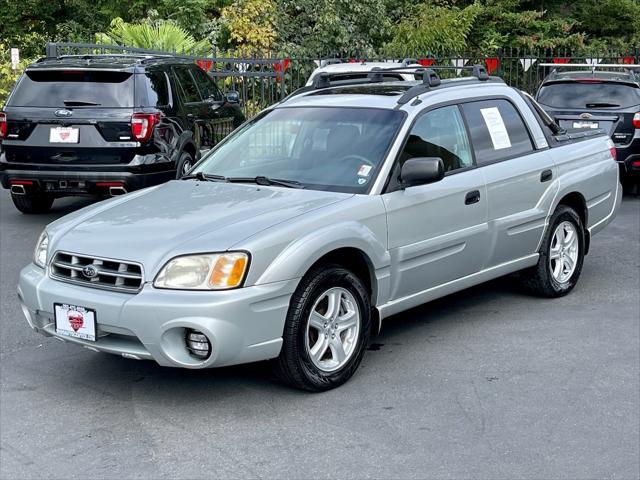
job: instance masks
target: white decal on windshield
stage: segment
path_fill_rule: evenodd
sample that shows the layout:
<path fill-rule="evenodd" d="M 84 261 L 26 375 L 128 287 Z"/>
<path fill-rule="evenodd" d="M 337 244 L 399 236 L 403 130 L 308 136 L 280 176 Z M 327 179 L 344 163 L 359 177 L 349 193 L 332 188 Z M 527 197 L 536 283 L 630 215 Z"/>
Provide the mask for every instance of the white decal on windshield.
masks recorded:
<path fill-rule="evenodd" d="M 372 166 L 363 164 L 364 165 L 361 165 L 358 171 L 358 176 L 368 177 L 372 169 Z"/>
<path fill-rule="evenodd" d="M 502 117 L 497 107 L 490 107 L 492 108 L 479 109 L 483 117 L 491 138 L 493 144 L 494 150 L 498 150 L 511 147 L 510 139 Z"/>

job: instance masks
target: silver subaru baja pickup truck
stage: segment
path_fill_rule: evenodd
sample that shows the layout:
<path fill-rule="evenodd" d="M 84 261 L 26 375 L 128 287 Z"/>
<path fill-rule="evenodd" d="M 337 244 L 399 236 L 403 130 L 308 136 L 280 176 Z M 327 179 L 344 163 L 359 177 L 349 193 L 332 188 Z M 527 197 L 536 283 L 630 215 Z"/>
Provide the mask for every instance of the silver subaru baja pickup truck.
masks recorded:
<path fill-rule="evenodd" d="M 578 281 L 592 237 L 613 220 L 622 198 L 612 140 L 602 130 L 562 131 L 531 98 L 490 76 L 480 67 L 474 67 L 469 77 L 442 81 L 435 70 L 426 69 L 419 81 L 387 81 L 375 72 L 367 78 L 335 82 L 330 74 L 320 74 L 311 84 L 249 121 L 208 154 L 184 178 L 91 205 L 47 225 L 36 246 L 33 262 L 21 271 L 18 293 L 29 326 L 36 331 L 93 350 L 135 359 L 151 359 L 166 367 L 205 368 L 271 359 L 278 374 L 288 384 L 315 392 L 344 384 L 358 368 L 370 337 L 390 315 L 514 271 L 531 292 L 551 298 L 569 293 Z"/>

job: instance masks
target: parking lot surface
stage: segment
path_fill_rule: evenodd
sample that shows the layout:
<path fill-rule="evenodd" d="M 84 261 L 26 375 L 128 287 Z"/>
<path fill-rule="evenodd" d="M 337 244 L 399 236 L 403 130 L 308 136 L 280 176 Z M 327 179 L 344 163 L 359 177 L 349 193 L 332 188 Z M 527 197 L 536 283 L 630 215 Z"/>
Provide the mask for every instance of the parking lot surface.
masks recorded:
<path fill-rule="evenodd" d="M 551 301 L 521 294 L 511 276 L 433 302 L 390 319 L 371 345 L 357 374 L 343 387 L 321 394 L 308 394 L 283 387 L 272 378 L 267 363 L 204 371 L 178 370 L 90 351 L 32 333 L 22 315 L 15 290 L 19 270 L 30 261 L 38 235 L 46 223 L 89 202 L 71 198 L 56 202 L 51 215 L 25 216 L 16 212 L 6 191 L 0 192 L 0 478 L 7 478 L 426 478 L 639 478 L 640 470 L 640 199 L 625 197 L 616 221 L 594 239 L 577 288 L 569 296 Z"/>

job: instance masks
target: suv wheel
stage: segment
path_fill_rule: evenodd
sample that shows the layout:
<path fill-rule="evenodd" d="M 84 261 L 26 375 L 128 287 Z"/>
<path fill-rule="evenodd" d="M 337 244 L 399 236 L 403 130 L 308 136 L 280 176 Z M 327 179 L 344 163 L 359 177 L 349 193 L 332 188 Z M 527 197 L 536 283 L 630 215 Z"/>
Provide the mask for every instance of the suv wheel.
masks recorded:
<path fill-rule="evenodd" d="M 188 152 L 183 152 L 180 157 L 177 166 L 176 178 L 179 179 L 185 175 L 192 167 L 194 163 L 193 158 Z"/>
<path fill-rule="evenodd" d="M 561 204 L 552 216 L 541 247 L 539 260 L 537 265 L 523 273 L 525 287 L 533 293 L 541 296 L 553 298 L 565 295 L 571 291 L 577 283 L 583 266 L 585 242 L 584 228 L 580 218 L 574 210 Z"/>
<path fill-rule="evenodd" d="M 371 308 L 369 296 L 361 280 L 351 272 L 338 265 L 329 265 L 313 269 L 302 280 L 291 301 L 283 333 L 283 345 L 280 355 L 275 361 L 275 371 L 286 384 L 309 391 L 322 391 L 334 388 L 344 383 L 354 374 L 362 359 L 369 339 L 371 323 Z"/>
<path fill-rule="evenodd" d="M 26 214 L 45 213 L 49 211 L 55 199 L 50 195 L 43 194 L 27 193 L 28 194 L 21 195 L 11 194 L 11 197 L 16 208 L 21 212 Z"/>

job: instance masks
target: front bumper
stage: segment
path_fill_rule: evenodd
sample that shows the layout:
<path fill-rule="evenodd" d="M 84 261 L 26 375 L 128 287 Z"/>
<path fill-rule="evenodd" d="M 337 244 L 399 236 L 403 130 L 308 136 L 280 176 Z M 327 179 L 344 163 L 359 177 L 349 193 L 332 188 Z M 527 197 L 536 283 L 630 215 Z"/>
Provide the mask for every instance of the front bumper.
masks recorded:
<path fill-rule="evenodd" d="M 159 365 L 188 368 L 205 368 L 259 361 L 277 357 L 282 344 L 282 334 L 290 298 L 299 281 L 293 280 L 218 292 L 178 291 L 156 289 L 147 283 L 138 294 L 121 293 L 78 286 L 51 279 L 41 268 L 31 264 L 21 271 L 18 291 L 23 311 L 31 328 L 40 333 L 83 346 L 91 350 L 100 351 L 137 359 L 154 359 Z M 96 311 L 98 341 L 94 342 L 59 335 L 55 331 L 53 303 L 64 303 L 91 308 Z M 209 338 L 213 353 L 205 361 L 193 356 L 187 350 L 185 340 L 186 329 L 199 330 Z"/>

